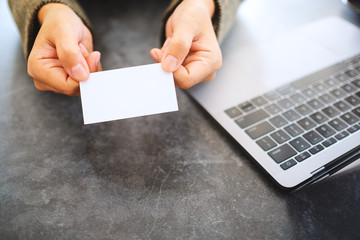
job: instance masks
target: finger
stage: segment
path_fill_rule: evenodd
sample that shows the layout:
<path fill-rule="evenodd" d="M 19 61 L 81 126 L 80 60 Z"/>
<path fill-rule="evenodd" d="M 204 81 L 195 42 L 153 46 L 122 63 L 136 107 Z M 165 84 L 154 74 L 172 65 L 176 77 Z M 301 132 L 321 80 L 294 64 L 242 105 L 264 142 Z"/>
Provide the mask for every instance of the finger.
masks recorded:
<path fill-rule="evenodd" d="M 40 91 L 52 91 L 58 93 L 60 92 L 56 89 L 36 79 L 34 79 L 34 84 L 36 88 Z"/>
<path fill-rule="evenodd" d="M 93 50 L 93 42 L 92 35 L 88 28 L 84 26 L 84 35 L 81 41 L 81 44 L 83 44 L 90 54 Z"/>
<path fill-rule="evenodd" d="M 166 50 L 171 39 L 171 37 L 168 37 L 164 43 L 161 49 L 164 53 L 165 51 Z"/>
<path fill-rule="evenodd" d="M 102 67 L 100 62 L 101 54 L 100 52 L 96 51 L 95 51 L 90 54 L 89 54 L 89 53 L 85 46 L 81 43 L 79 44 L 82 51 L 83 55 L 86 59 L 89 69 L 90 72 L 95 72 L 102 71 Z M 92 56 L 89 58 L 90 55 Z"/>
<path fill-rule="evenodd" d="M 216 74 L 216 72 L 209 75 L 209 76 L 202 80 L 202 82 L 207 82 L 211 81 L 215 78 Z"/>
<path fill-rule="evenodd" d="M 194 61 L 184 66 L 181 66 L 177 71 L 173 73 L 176 84 L 180 87 L 184 89 L 187 89 L 195 85 L 200 82 L 204 81 L 208 81 L 212 80 L 215 76 L 215 72 L 217 68 L 214 68 L 213 64 L 210 63 L 206 61 Z"/>
<path fill-rule="evenodd" d="M 103 71 L 103 70 L 101 62 L 100 61 L 97 68 L 97 72 Z"/>
<path fill-rule="evenodd" d="M 90 72 L 97 72 L 98 70 L 98 66 L 100 62 L 101 55 L 100 52 L 96 51 L 95 51 L 88 55 L 88 57 L 86 59 L 87 63 L 89 67 Z"/>
<path fill-rule="evenodd" d="M 193 39 L 195 35 L 193 31 L 187 24 L 180 23 L 174 27 L 174 31 L 172 36 L 164 53 L 162 61 L 162 66 L 165 71 L 169 72 L 173 72 L 177 70 L 180 66 L 189 52 Z"/>
<path fill-rule="evenodd" d="M 52 91 L 52 92 L 64 94 L 64 93 L 53 87 L 36 79 L 34 79 L 34 84 L 36 88 L 40 91 Z M 69 95 L 74 96 L 78 96 L 80 95 L 80 91 L 79 87 L 76 87 L 72 92 L 72 94 L 66 94 Z"/>
<path fill-rule="evenodd" d="M 162 56 L 163 58 L 163 53 L 160 49 L 156 48 L 153 48 L 150 52 L 150 54 L 157 63 L 161 62 Z"/>
<path fill-rule="evenodd" d="M 68 35 L 62 34 L 64 35 L 59 35 L 56 41 L 56 49 L 60 62 L 64 68 L 66 72 L 70 75 L 72 79 L 79 81 L 83 81 L 87 79 L 89 75 L 89 69 L 86 61 L 83 55 L 78 41 L 75 34 L 66 34 Z"/>
<path fill-rule="evenodd" d="M 165 35 L 167 36 L 165 36 L 168 40 L 171 37 L 173 32 L 172 29 L 173 16 L 170 16 L 170 17 L 167 22 L 165 26 Z"/>
<path fill-rule="evenodd" d="M 82 53 L 85 58 L 86 59 L 89 55 L 90 54 L 86 47 L 81 43 L 80 42 L 79 46 Z"/>
<path fill-rule="evenodd" d="M 43 84 L 39 87 L 44 87 L 44 84 L 48 86 L 54 88 L 56 92 L 62 93 L 68 95 L 79 95 L 79 82 L 71 78 L 62 66 L 57 66 L 58 59 L 46 59 L 44 63 L 37 64 L 33 66 L 33 70 L 37 73 L 35 79 Z"/>

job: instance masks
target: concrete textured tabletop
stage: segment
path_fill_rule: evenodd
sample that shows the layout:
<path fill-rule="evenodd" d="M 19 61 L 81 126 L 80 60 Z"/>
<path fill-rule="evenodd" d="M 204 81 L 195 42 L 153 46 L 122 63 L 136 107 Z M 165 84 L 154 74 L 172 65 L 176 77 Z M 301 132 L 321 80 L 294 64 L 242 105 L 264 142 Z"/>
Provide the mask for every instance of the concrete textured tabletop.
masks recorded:
<path fill-rule="evenodd" d="M 26 63 L 23 57 L 18 33 L 11 17 L 5 0 L 0 0 L 0 193 L 0 239 L 246 239 L 360 239 L 360 169 L 355 169 L 323 181 L 295 193 L 286 193 L 277 188 L 214 120 L 182 90 L 177 90 L 180 111 L 177 112 L 84 126 L 82 116 L 80 98 L 37 91 L 26 71 Z M 154 62 L 149 54 L 150 48 L 158 46 L 162 14 L 168 3 L 164 1 L 105 1 L 101 4 L 97 1 L 87 1 L 85 6 L 96 31 L 96 48 L 102 52 L 102 63 L 105 69 L 134 66 Z M 247 0 L 240 9 L 248 18 L 253 10 L 269 17 L 267 21 L 274 21 L 285 13 L 289 15 L 293 9 L 295 20 L 286 24 L 296 24 L 296 16 L 306 10 L 310 20 L 333 14 L 355 21 L 357 17 L 340 0 L 313 1 Z M 250 36 L 243 41 L 252 41 Z"/>

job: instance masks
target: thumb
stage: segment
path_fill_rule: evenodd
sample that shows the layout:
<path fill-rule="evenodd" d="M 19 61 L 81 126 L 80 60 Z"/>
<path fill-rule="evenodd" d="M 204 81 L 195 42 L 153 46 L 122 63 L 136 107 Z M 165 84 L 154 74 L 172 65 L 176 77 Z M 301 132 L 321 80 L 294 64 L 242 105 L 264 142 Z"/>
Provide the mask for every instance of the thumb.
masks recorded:
<path fill-rule="evenodd" d="M 56 44 L 56 49 L 59 60 L 61 64 L 70 77 L 78 81 L 85 81 L 89 76 L 89 68 L 85 59 L 82 53 L 81 49 L 77 40 L 75 37 L 70 37 L 68 35 L 59 38 Z"/>
<path fill-rule="evenodd" d="M 164 53 L 162 61 L 162 67 L 165 71 L 169 72 L 173 72 L 177 70 L 181 65 L 188 54 L 193 40 L 194 35 L 189 32 L 189 28 L 186 29 L 186 28 L 180 25 L 174 31 L 173 35 L 169 41 Z"/>

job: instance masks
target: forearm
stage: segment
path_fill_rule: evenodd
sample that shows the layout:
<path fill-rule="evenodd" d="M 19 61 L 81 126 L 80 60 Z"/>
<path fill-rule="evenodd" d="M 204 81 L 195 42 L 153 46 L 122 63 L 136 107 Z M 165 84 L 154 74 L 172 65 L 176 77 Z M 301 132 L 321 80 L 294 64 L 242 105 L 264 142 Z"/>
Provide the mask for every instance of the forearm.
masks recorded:
<path fill-rule="evenodd" d="M 27 59 L 31 50 L 40 27 L 37 17 L 39 11 L 41 7 L 48 3 L 54 3 L 52 2 L 62 3 L 70 7 L 82 20 L 90 29 L 90 23 L 85 13 L 81 7 L 76 0 L 8 0 L 9 6 L 20 33 L 23 47 L 24 54 Z"/>
<path fill-rule="evenodd" d="M 234 22 L 236 18 L 236 13 L 239 6 L 242 0 L 210 0 L 214 2 L 214 7 L 212 17 L 213 24 L 216 35 L 219 43 L 221 43 L 229 31 Z M 176 8 L 183 0 L 172 0 L 169 6 L 165 12 L 163 26 L 161 36 L 162 44 L 165 40 L 165 25 L 167 20 L 171 15 Z"/>

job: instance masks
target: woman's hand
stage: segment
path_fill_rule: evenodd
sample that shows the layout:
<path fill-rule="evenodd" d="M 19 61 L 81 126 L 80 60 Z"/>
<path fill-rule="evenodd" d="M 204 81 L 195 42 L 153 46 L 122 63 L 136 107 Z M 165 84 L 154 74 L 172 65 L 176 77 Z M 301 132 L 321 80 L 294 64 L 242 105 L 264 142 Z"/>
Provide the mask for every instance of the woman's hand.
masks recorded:
<path fill-rule="evenodd" d="M 41 27 L 33 46 L 28 59 L 28 73 L 34 80 L 34 84 L 38 90 L 47 91 L 52 91 L 69 95 L 79 95 L 79 81 L 85 81 L 89 76 L 89 72 L 101 71 L 100 57 L 100 53 L 93 50 L 93 42 L 91 33 L 81 20 L 70 8 L 63 4 L 55 3 L 50 3 L 43 6 L 38 13 L 38 19 Z"/>
<path fill-rule="evenodd" d="M 156 62 L 161 62 L 163 69 L 168 72 L 173 72 L 176 85 L 182 88 L 187 89 L 200 82 L 212 80 L 215 76 L 216 71 L 221 67 L 222 63 L 221 51 L 215 34 L 211 19 L 215 10 L 214 0 L 184 0 L 175 10 L 166 23 L 166 41 L 161 49 L 153 48 L 150 53 Z"/>

